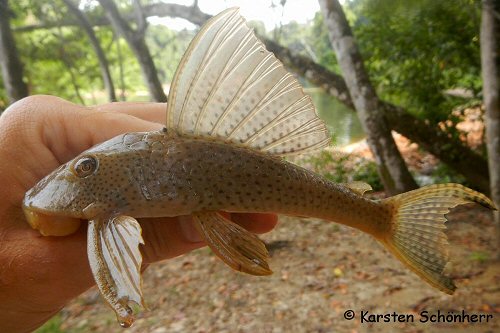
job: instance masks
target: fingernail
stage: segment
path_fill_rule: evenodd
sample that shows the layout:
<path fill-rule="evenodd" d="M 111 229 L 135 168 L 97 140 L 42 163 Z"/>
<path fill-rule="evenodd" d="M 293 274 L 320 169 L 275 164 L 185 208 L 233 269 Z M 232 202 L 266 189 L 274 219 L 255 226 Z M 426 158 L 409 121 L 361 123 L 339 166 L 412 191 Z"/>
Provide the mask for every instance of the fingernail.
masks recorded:
<path fill-rule="evenodd" d="M 188 215 L 184 216 L 179 216 L 178 219 L 180 226 L 181 231 L 186 240 L 194 243 L 203 241 L 203 239 L 199 233 L 196 229 L 193 223 L 192 217 Z"/>

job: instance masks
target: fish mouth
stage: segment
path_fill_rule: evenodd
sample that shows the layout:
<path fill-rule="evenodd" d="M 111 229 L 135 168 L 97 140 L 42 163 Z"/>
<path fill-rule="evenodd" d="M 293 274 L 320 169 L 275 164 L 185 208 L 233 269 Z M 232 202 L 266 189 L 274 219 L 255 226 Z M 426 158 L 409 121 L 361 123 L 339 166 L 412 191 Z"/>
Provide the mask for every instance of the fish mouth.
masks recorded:
<path fill-rule="evenodd" d="M 75 233 L 80 226 L 82 219 L 58 215 L 52 212 L 23 205 L 23 209 L 26 219 L 32 228 L 39 231 L 44 236 L 66 236 Z"/>

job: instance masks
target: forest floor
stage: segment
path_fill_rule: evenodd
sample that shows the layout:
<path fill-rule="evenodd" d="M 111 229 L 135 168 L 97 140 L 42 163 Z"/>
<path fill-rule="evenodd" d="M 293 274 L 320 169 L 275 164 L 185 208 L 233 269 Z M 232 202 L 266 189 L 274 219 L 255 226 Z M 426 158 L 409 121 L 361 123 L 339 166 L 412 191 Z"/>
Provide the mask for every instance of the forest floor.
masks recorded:
<path fill-rule="evenodd" d="M 72 302 L 47 326 L 43 332 L 144 332 L 160 333 L 181 332 L 378 332 L 500 332 L 500 262 L 494 260 L 496 241 L 491 212 L 479 206 L 469 205 L 454 209 L 448 216 L 447 233 L 449 239 L 451 263 L 449 273 L 459 287 L 453 296 L 449 296 L 430 287 L 407 269 L 370 236 L 344 226 L 319 220 L 283 217 L 275 230 L 261 237 L 267 245 L 271 256 L 270 265 L 275 274 L 265 277 L 248 276 L 231 270 L 206 248 L 197 250 L 183 256 L 150 266 L 143 275 L 144 295 L 150 310 L 139 310 L 134 326 L 124 331 L 118 326 L 113 312 L 104 304 L 95 287 Z M 396 136 L 399 146 L 412 169 L 423 171 L 437 162 L 431 156 L 422 154 L 402 137 Z M 482 322 L 448 322 L 446 315 L 463 313 L 470 315 L 484 315 Z M 351 153 L 370 158 L 363 142 L 348 148 Z M 381 316 L 378 322 L 362 322 L 362 317 L 368 320 L 377 314 L 387 315 L 388 323 Z M 347 320 L 343 315 L 349 310 L 354 311 L 355 319 Z M 430 315 L 444 314 L 437 323 Z M 403 322 L 394 319 L 393 313 L 400 315 Z M 373 197 L 382 197 L 384 193 L 373 193 Z"/>

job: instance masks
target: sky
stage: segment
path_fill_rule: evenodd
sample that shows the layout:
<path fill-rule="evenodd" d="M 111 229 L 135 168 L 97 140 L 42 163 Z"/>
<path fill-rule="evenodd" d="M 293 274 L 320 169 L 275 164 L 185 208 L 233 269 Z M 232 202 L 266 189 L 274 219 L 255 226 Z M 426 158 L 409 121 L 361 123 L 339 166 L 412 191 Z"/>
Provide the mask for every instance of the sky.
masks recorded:
<path fill-rule="evenodd" d="M 240 7 L 240 13 L 248 20 L 260 20 L 264 23 L 268 31 L 273 29 L 280 22 L 285 24 L 291 21 L 296 21 L 300 23 L 305 23 L 313 19 L 316 12 L 319 11 L 319 3 L 315 0 L 287 0 L 284 9 L 279 4 L 280 0 L 199 0 L 198 4 L 202 12 L 214 15 L 227 8 L 234 7 Z M 195 29 L 194 25 L 182 19 L 160 18 L 150 18 L 149 21 L 154 24 L 165 24 L 171 29 L 177 30 L 188 29 Z M 170 1 L 165 1 L 189 6 L 194 2 L 191 0 L 172 0 Z M 273 2 L 278 5 L 273 9 L 270 4 Z"/>

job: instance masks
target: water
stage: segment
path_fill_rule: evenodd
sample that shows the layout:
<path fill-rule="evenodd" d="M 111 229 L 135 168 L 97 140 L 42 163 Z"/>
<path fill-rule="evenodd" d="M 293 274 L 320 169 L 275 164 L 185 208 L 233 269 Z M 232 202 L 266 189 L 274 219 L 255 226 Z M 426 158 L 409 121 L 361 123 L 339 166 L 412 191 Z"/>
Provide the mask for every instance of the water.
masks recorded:
<path fill-rule="evenodd" d="M 359 120 L 355 112 L 347 108 L 333 97 L 329 95 L 319 88 L 307 88 L 305 92 L 311 96 L 318 111 L 318 115 L 324 120 L 333 137 L 336 146 L 341 147 L 358 141 L 365 138 L 365 136 Z"/>

